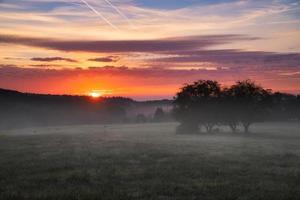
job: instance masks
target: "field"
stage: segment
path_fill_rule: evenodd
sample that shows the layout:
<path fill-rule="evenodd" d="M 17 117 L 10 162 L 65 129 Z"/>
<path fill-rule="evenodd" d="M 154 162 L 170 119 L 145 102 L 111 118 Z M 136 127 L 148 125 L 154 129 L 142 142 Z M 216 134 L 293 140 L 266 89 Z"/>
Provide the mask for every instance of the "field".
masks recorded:
<path fill-rule="evenodd" d="M 213 134 L 189 135 L 175 135 L 176 124 L 172 123 L 157 124 L 121 125 L 99 125 L 60 127 L 34 128 L 0 132 L 0 199 L 32 200 L 39 199 L 74 199 L 79 200 L 108 199 L 142 199 L 165 200 L 176 199 L 180 200 L 191 199 L 231 199 L 248 200 L 268 199 L 272 200 L 283 199 L 299 199 L 300 195 L 300 124 L 293 123 L 261 124 L 255 125 L 249 134 L 239 133 L 230 133 L 227 129 L 222 132 Z"/>

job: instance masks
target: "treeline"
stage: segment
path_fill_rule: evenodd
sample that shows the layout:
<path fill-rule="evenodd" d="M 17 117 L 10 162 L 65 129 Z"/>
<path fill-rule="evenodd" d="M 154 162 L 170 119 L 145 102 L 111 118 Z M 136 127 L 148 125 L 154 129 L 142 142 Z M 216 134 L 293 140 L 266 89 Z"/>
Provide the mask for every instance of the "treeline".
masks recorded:
<path fill-rule="evenodd" d="M 240 81 L 229 87 L 222 87 L 217 81 L 207 80 L 200 80 L 184 86 L 176 95 L 173 101 L 168 100 L 154 101 L 138 102 L 128 98 L 118 97 L 93 99 L 86 96 L 48 95 L 22 93 L 15 91 L 0 89 L 0 129 L 5 129 L 38 126 L 85 124 L 118 123 L 135 123 L 158 122 L 166 122 L 174 120 L 180 121 L 180 125 L 177 129 L 178 133 L 193 133 L 198 132 L 204 128 L 208 132 L 212 132 L 218 129 L 217 125 L 228 126 L 234 133 L 242 128 L 247 133 L 252 124 L 257 122 L 272 121 L 300 121 L 300 96 L 275 92 L 264 88 L 250 80 Z M 170 112 L 173 102 L 173 108 L 172 113 Z"/>
<path fill-rule="evenodd" d="M 0 89 L 0 129 L 6 129 L 24 127 L 58 125 L 81 124 L 108 123 L 116 123 L 123 122 L 126 117 L 126 108 L 130 106 L 134 101 L 127 98 L 118 97 L 93 99 L 89 97 L 83 96 L 53 95 L 47 95 L 23 93 L 8 90 Z"/>
<path fill-rule="evenodd" d="M 86 96 L 56 95 L 39 94 L 23 93 L 11 90 L 0 89 L 0 129 L 6 129 L 39 126 L 65 125 L 82 124 L 95 124 L 118 123 L 141 123 L 153 121 L 165 121 L 168 115 L 168 114 L 159 109 L 155 112 L 155 108 L 172 106 L 172 101 L 168 100 L 138 102 L 129 98 L 117 97 L 108 97 L 110 98 L 101 97 L 96 99 Z M 139 115 L 136 113 L 142 113 Z"/>
<path fill-rule="evenodd" d="M 271 90 L 265 89 L 251 80 L 239 81 L 229 87 L 222 87 L 217 81 L 207 80 L 199 80 L 199 81 L 186 85 L 178 92 L 174 98 L 174 108 L 173 113 L 176 120 L 180 122 L 180 126 L 176 129 L 178 133 L 192 133 L 199 132 L 203 126 L 207 132 L 213 132 L 220 125 L 228 125 L 232 131 L 236 132 L 241 126 L 245 132 L 248 132 L 251 125 L 256 122 L 271 121 L 288 121 L 292 120 L 296 121 L 300 121 L 300 96 L 290 94 L 286 94 L 277 92 L 273 93 Z"/>
<path fill-rule="evenodd" d="M 150 115 L 146 116 L 144 113 L 140 113 L 136 115 L 134 122 L 137 123 L 154 123 L 169 122 L 174 121 L 172 114 L 173 113 L 167 112 L 165 112 L 162 107 L 157 107 L 154 113 Z"/>

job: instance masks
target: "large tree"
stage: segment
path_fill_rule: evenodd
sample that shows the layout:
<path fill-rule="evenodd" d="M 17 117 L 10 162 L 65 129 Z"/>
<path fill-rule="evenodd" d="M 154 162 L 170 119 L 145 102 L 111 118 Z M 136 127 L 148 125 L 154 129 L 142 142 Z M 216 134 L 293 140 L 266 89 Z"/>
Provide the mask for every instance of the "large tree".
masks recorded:
<path fill-rule="evenodd" d="M 192 84 L 186 85 L 180 90 L 175 97 L 174 102 L 175 106 L 174 107 L 175 118 L 181 122 L 179 129 L 179 131 L 189 131 L 196 132 L 199 130 L 199 126 L 203 125 L 206 128 L 207 132 L 211 132 L 214 126 L 218 123 L 219 119 L 218 112 L 219 107 L 219 103 L 218 98 L 220 97 L 221 91 L 220 85 L 218 82 L 209 80 L 200 80 Z"/>
<path fill-rule="evenodd" d="M 236 108 L 235 96 L 232 94 L 232 90 L 226 88 L 224 89 L 223 89 L 221 98 L 220 99 L 221 106 L 219 107 L 220 111 L 220 121 L 223 125 L 227 125 L 233 131 L 231 132 L 236 132 L 240 123 L 239 118 L 238 116 L 239 112 Z"/>
<path fill-rule="evenodd" d="M 227 95 L 229 95 L 234 115 L 234 118 L 238 119 L 244 128 L 244 132 L 249 132 L 250 125 L 255 122 L 263 120 L 267 113 L 271 103 L 271 92 L 268 90 L 263 89 L 263 88 L 252 81 L 248 80 L 243 81 L 239 81 L 235 84 L 230 87 L 227 92 Z"/>

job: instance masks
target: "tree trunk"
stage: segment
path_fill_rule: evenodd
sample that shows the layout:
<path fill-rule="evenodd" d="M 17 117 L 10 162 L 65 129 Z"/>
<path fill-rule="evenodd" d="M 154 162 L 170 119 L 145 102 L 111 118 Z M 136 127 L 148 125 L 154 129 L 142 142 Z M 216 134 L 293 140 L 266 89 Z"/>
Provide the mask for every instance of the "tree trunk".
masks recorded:
<path fill-rule="evenodd" d="M 247 123 L 243 123 L 244 131 L 245 133 L 249 133 L 249 129 L 251 124 L 250 122 L 245 122 Z"/>
<path fill-rule="evenodd" d="M 206 131 L 209 133 L 211 133 L 213 129 L 214 125 L 215 124 L 205 124 Z"/>
<path fill-rule="evenodd" d="M 237 124 L 233 123 L 230 123 L 229 125 L 231 130 L 232 130 L 233 133 L 235 133 L 237 129 Z"/>

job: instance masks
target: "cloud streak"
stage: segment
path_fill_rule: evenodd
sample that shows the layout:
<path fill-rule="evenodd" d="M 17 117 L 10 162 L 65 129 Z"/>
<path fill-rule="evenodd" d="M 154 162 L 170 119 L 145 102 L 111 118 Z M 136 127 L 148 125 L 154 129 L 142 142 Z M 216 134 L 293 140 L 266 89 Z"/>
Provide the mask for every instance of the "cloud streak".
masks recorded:
<path fill-rule="evenodd" d="M 40 57 L 35 57 L 31 58 L 32 61 L 47 62 L 61 61 L 72 62 L 74 63 L 79 62 L 77 60 L 68 58 L 58 57 L 42 57 L 44 58 Z"/>
<path fill-rule="evenodd" d="M 86 1 L 84 0 L 79 0 L 83 3 L 92 11 L 97 15 L 109 25 L 114 29 L 117 30 L 119 30 L 119 28 L 113 24 L 102 14 L 98 11 Z"/>
<path fill-rule="evenodd" d="M 153 59 L 152 62 L 167 63 L 177 63 L 175 64 L 184 63 L 186 64 L 191 63 L 200 63 L 204 62 L 213 63 L 218 66 L 226 67 L 239 68 L 239 69 L 249 67 L 247 68 L 270 70 L 292 68 L 300 68 L 300 53 L 278 53 L 274 52 L 254 51 L 246 51 L 230 49 L 224 50 L 208 50 L 186 51 L 182 51 L 172 52 L 172 54 L 177 56 L 172 57 Z"/>
<path fill-rule="evenodd" d="M 70 92 L 68 94 L 82 94 L 93 89 L 101 83 L 101 87 L 96 89 L 114 90 L 114 95 L 129 96 L 144 96 L 159 95 L 170 98 L 174 95 L 183 84 L 188 82 L 195 81 L 199 79 L 213 79 L 228 85 L 238 80 L 250 78 L 260 83 L 264 86 L 275 90 L 295 92 L 300 91 L 299 85 L 300 79 L 299 74 L 282 72 L 278 74 L 271 71 L 262 71 L 258 73 L 253 71 L 219 70 L 215 71 L 199 70 L 182 70 L 158 68 L 129 68 L 125 66 L 121 67 L 112 66 L 100 67 L 91 67 L 87 69 L 70 69 L 26 68 L 13 65 L 0 66 L 0 83 L 1 87 L 20 90 L 41 93 L 49 92 L 57 94 L 63 94 L 67 91 L 74 91 L 74 93 Z M 53 85 L 59 85 L 62 87 L 53 87 Z"/>
<path fill-rule="evenodd" d="M 88 61 L 99 62 L 116 62 L 120 59 L 119 58 L 118 56 L 108 56 L 106 57 L 101 57 L 88 59 Z"/>
<path fill-rule="evenodd" d="M 243 35 L 233 35 L 220 35 L 198 36 L 194 36 L 167 38 L 151 40 L 91 40 L 87 41 L 73 40 L 61 40 L 50 38 L 32 38 L 19 36 L 7 35 L 0 35 L 0 43 L 16 44 L 35 47 L 71 52 L 81 51 L 82 52 L 96 52 L 100 53 L 123 52 L 127 53 L 132 52 L 167 52 L 187 50 L 192 50 L 203 49 L 217 45 L 230 43 L 239 41 L 255 40 L 259 38 L 254 37 L 250 37 Z"/>
<path fill-rule="evenodd" d="M 117 7 L 113 4 L 112 4 L 110 0 L 103 0 L 108 4 L 117 12 L 118 12 L 121 17 L 127 21 L 129 25 L 133 28 L 136 28 L 132 23 L 128 17 Z"/>
<path fill-rule="evenodd" d="M 300 68 L 300 53 L 282 53 L 262 51 L 245 51 L 237 49 L 229 49 L 209 50 L 220 44 L 226 44 L 238 41 L 258 40 L 259 38 L 242 35 L 221 35 L 199 36 L 177 37 L 152 40 L 90 40 L 86 41 L 78 40 L 62 40 L 50 38 L 31 38 L 19 36 L 4 35 L 0 35 L 0 43 L 20 45 L 50 49 L 67 52 L 102 53 L 107 53 L 120 54 L 120 56 L 108 56 L 91 58 L 87 61 L 96 62 L 117 62 L 121 57 L 122 60 L 137 61 L 140 65 L 161 67 L 168 68 L 182 68 L 186 67 L 187 69 L 191 67 L 196 68 L 215 69 L 228 68 L 243 69 L 248 68 L 252 70 L 265 70 L 296 69 Z M 60 60 L 70 62 L 76 62 L 73 59 L 58 57 L 36 58 L 32 60 L 48 62 Z"/>

